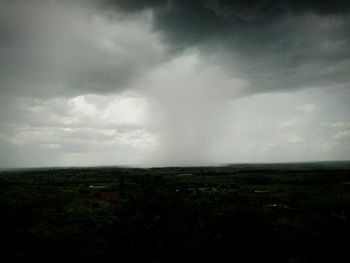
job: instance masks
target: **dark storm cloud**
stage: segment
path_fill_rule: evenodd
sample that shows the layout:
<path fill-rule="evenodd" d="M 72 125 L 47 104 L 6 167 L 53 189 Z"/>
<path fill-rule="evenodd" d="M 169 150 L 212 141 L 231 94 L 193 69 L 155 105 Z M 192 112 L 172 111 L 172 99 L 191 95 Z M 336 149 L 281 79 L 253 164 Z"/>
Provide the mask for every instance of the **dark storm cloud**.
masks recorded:
<path fill-rule="evenodd" d="M 222 11 L 226 10 L 225 13 L 236 13 L 240 16 L 251 13 L 261 14 L 270 12 L 272 10 L 282 12 L 287 11 L 300 12 L 309 11 L 309 10 L 318 12 L 323 14 L 336 13 L 344 13 L 349 12 L 350 8 L 349 2 L 345 0 L 303 0 L 299 1 L 285 0 L 252 0 L 248 1 L 242 0 L 195 0 L 191 1 L 181 0 L 135 0 L 131 1 L 127 0 L 104 0 L 105 5 L 110 7 L 114 6 L 129 11 L 139 11 L 146 8 L 161 8 L 169 5 L 188 9 L 199 8 L 201 7 L 210 9 L 214 6 Z"/>
<path fill-rule="evenodd" d="M 201 0 L 187 1 L 183 0 L 161 1 L 110 1 L 106 2 L 106 7 L 114 7 L 131 13 L 149 9 L 153 11 L 154 17 L 153 27 L 156 32 L 160 32 L 163 40 L 175 54 L 184 50 L 189 47 L 198 47 L 204 57 L 221 66 L 228 73 L 246 79 L 250 84 L 242 93 L 252 93 L 270 91 L 281 89 L 297 89 L 311 87 L 346 86 L 350 81 L 349 73 L 350 65 L 350 1 L 283 1 L 279 0 L 253 1 L 231 1 L 225 0 L 209 1 Z"/>
<path fill-rule="evenodd" d="M 0 1 L 0 73 L 2 90 L 27 94 L 55 95 L 62 96 L 87 92 L 104 93 L 124 90 L 131 81 L 160 63 L 177 56 L 186 49 L 193 47 L 200 49 L 201 59 L 220 66 L 230 76 L 242 78 L 249 84 L 241 93 L 253 93 L 285 89 L 327 86 L 345 86 L 349 83 L 350 35 L 349 1 L 292 1 L 270 0 L 261 1 L 195 0 L 129 0 L 78 1 L 74 2 L 62 0 L 52 1 L 17 1 Z M 162 42 L 155 43 L 148 28 L 138 28 L 141 24 L 151 23 L 153 33 L 159 34 Z M 152 13 L 152 22 L 142 20 L 148 10 Z M 166 53 L 162 52 L 161 48 L 166 48 Z M 121 30 L 115 29 L 118 24 Z M 134 21 L 139 20 L 136 27 Z"/>
<path fill-rule="evenodd" d="M 207 164 L 212 158 L 211 149 L 221 143 L 227 161 L 233 161 L 231 152 L 236 151 L 237 156 L 245 153 L 243 161 L 254 160 L 255 152 L 265 155 L 269 149 L 284 143 L 295 144 L 302 142 L 305 148 L 299 148 L 301 155 L 288 154 L 288 148 L 279 147 L 278 157 L 256 159 L 274 161 L 287 156 L 310 158 L 302 149 L 313 147 L 314 159 L 321 157 L 317 141 L 309 143 L 306 136 L 313 140 L 317 131 L 308 128 L 324 121 L 338 125 L 338 130 L 328 139 L 332 133 L 329 129 L 320 135 L 325 149 L 335 149 L 349 137 L 348 101 L 350 82 L 350 1 L 293 1 L 263 0 L 259 1 L 193 0 L 0 0 L 0 150 L 0 166 L 10 162 L 17 167 L 17 156 L 22 154 L 25 164 L 39 163 L 90 164 L 88 160 L 135 163 L 149 155 L 157 162 L 167 164 Z M 331 93 L 336 97 L 329 108 L 330 116 L 300 116 L 287 108 L 304 108 L 311 112 L 327 103 L 326 97 Z M 30 151 L 32 147 L 42 153 L 36 160 Z M 145 105 L 130 97 L 136 95 L 145 99 Z M 134 123 L 125 132 L 120 130 L 129 122 Z M 230 126 L 236 126 L 241 132 L 233 134 Z M 46 157 L 47 149 L 51 149 L 52 157 Z M 340 157 L 330 150 L 329 157 Z M 228 106 L 232 103 L 238 103 L 237 109 Z M 246 115 L 252 115 L 248 127 Z M 294 124 L 301 129 L 290 130 Z M 237 123 L 235 115 L 242 119 Z M 285 92 L 301 90 L 292 94 Z M 269 92 L 258 96 L 247 96 Z M 110 154 L 114 148 L 116 156 Z"/>
<path fill-rule="evenodd" d="M 138 11 L 142 10 L 146 8 L 153 8 L 163 6 L 168 1 L 162 0 L 136 0 L 132 1 L 126 0 L 118 0 L 120 1 L 112 0 L 105 0 L 101 2 L 103 2 L 105 6 L 113 8 L 114 7 L 116 7 L 125 11 L 132 12 Z"/>
<path fill-rule="evenodd" d="M 0 1 L 0 85 L 3 93 L 19 94 L 23 96 L 69 96 L 90 93 L 107 93 L 125 90 L 127 84 L 145 71 L 151 66 L 162 61 L 162 47 L 156 41 L 149 28 L 150 20 L 145 13 L 136 17 L 121 17 L 117 12 L 113 13 L 113 20 L 104 13 L 99 13 L 94 1 L 40 1 L 36 0 L 28 1 L 19 0 L 5 1 Z"/>

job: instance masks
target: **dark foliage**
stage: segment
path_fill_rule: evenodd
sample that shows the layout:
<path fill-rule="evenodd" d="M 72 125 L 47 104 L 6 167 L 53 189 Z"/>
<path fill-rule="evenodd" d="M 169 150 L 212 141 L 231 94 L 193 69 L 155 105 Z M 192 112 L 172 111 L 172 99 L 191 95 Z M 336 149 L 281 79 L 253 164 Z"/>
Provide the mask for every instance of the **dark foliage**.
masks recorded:
<path fill-rule="evenodd" d="M 347 163 L 292 166 L 243 166 L 148 169 L 106 168 L 84 169 L 54 169 L 7 171 L 0 173 L 0 239 L 2 243 L 1 262 L 193 262 L 255 262 L 259 261 L 278 262 L 349 262 L 350 206 L 350 169 Z"/>

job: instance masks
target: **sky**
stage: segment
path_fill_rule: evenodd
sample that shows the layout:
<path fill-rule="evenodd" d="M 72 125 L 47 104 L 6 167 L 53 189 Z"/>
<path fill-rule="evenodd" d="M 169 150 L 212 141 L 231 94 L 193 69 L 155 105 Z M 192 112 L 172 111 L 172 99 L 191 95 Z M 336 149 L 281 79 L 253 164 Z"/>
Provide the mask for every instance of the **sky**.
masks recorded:
<path fill-rule="evenodd" d="M 0 167 L 83 166 L 110 165 L 171 166 L 190 165 L 211 165 L 228 163 L 291 162 L 338 160 L 350 160 L 350 2 L 343 0 L 302 0 L 298 1 L 266 0 L 245 1 L 241 0 L 75 0 L 0 0 Z"/>

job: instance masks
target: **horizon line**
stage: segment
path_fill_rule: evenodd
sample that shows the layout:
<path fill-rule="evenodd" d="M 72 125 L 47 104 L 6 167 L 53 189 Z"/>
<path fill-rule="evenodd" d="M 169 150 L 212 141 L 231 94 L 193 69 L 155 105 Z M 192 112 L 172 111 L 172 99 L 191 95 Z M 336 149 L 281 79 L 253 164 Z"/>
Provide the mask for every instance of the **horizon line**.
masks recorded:
<path fill-rule="evenodd" d="M 184 165 L 160 165 L 152 164 L 148 165 L 144 164 L 122 164 L 100 165 L 73 165 L 67 166 L 63 165 L 53 166 L 32 166 L 10 167 L 0 167 L 0 171 L 13 170 L 19 170 L 42 169 L 78 169 L 101 168 L 118 168 L 141 169 L 164 168 L 185 168 L 216 167 L 221 167 L 233 165 L 275 165 L 300 164 L 323 163 L 333 163 L 350 162 L 350 159 L 345 159 L 343 160 L 325 160 L 303 161 L 293 161 L 271 162 L 242 162 L 222 163 L 210 164 L 204 165 L 206 164 L 199 165 L 195 164 L 191 165 L 192 164 Z"/>

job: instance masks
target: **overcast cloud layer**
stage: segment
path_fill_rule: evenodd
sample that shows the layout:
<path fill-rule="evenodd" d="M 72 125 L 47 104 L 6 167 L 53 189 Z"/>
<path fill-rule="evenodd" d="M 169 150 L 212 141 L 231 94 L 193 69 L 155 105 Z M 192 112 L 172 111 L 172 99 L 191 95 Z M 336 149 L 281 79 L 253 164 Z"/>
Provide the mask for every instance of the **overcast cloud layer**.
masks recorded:
<path fill-rule="evenodd" d="M 192 1 L 178 0 L 100 0 L 75 1 L 55 0 L 0 0 L 0 167 L 80 165 L 137 164 L 146 165 L 197 165 L 236 162 L 268 162 L 334 160 L 348 160 L 350 156 L 350 5 L 347 1 L 290 1 L 274 0 L 258 1 L 196 0 Z"/>

